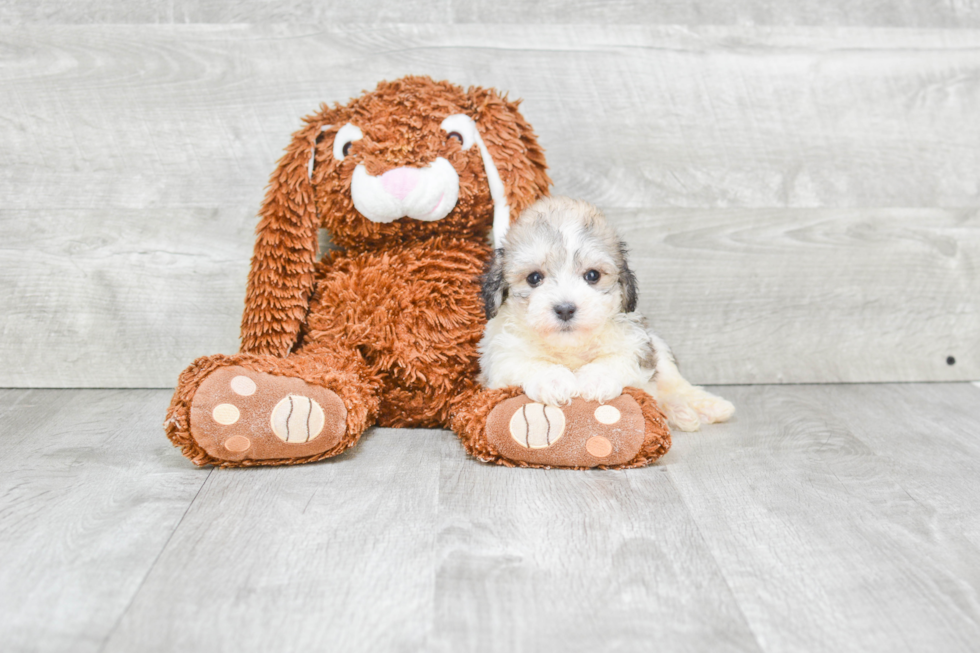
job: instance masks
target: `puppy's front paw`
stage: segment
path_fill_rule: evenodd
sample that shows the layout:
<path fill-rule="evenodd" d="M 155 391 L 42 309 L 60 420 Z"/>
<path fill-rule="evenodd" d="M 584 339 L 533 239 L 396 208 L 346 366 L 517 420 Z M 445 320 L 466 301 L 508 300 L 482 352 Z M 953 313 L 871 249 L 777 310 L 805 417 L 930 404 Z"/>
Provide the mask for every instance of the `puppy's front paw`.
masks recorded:
<path fill-rule="evenodd" d="M 548 405 L 557 406 L 569 404 L 577 392 L 578 384 L 575 374 L 563 366 L 553 365 L 543 372 L 534 375 L 523 385 L 524 393 L 534 401 Z"/>
<path fill-rule="evenodd" d="M 575 374 L 577 382 L 578 395 L 587 400 L 592 400 L 605 403 L 621 395 L 624 387 L 606 370 L 599 366 L 592 364 L 587 364 L 578 369 Z"/>

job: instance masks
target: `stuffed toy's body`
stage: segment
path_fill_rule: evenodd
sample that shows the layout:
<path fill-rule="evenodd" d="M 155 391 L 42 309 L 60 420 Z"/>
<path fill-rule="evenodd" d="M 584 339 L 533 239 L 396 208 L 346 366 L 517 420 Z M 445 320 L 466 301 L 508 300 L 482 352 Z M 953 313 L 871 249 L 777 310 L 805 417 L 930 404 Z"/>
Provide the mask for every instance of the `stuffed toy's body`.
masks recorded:
<path fill-rule="evenodd" d="M 295 135 L 272 178 L 261 213 L 242 323 L 241 353 L 201 357 L 181 374 L 165 425 L 169 439 L 197 465 L 242 466 L 304 463 L 334 456 L 354 445 L 370 425 L 454 428 L 469 452 L 485 461 L 521 466 L 620 467 L 643 465 L 660 457 L 671 444 L 665 420 L 650 396 L 632 388 L 603 408 L 580 399 L 561 409 L 531 402 L 518 388 L 481 389 L 477 349 L 485 324 L 479 279 L 492 255 L 491 228 L 500 236 L 515 215 L 549 191 L 545 160 L 532 130 L 512 103 L 491 89 L 462 88 L 418 76 L 385 83 L 346 104 L 320 108 Z M 337 249 L 317 260 L 319 228 L 327 228 Z"/>

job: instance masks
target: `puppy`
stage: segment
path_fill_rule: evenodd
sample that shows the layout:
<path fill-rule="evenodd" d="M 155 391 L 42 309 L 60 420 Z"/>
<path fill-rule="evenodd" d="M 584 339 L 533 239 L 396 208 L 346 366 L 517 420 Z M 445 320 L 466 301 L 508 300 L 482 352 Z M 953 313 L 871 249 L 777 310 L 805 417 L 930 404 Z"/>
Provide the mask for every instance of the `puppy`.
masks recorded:
<path fill-rule="evenodd" d="M 558 406 L 568 404 L 575 396 L 604 403 L 620 395 L 624 387 L 639 387 L 655 397 L 671 423 L 682 431 L 696 431 L 702 423 L 724 422 L 734 413 L 734 405 L 691 384 L 682 377 L 668 345 L 648 329 L 646 320 L 636 312 L 637 282 L 626 261 L 626 246 L 596 207 L 585 202 L 562 197 L 548 197 L 530 206 L 510 229 L 483 280 L 483 296 L 488 323 L 480 344 L 481 382 L 490 389 L 519 385 L 533 401 Z"/>

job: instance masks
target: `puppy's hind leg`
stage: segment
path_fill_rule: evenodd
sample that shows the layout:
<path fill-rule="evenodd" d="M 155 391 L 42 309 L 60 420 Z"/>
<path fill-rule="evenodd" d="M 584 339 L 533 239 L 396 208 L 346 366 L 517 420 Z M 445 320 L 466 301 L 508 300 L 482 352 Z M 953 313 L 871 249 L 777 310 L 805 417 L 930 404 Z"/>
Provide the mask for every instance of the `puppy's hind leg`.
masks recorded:
<path fill-rule="evenodd" d="M 735 409 L 732 403 L 688 382 L 680 373 L 669 347 L 661 338 L 651 334 L 657 354 L 656 373 L 652 381 L 645 389 L 657 399 L 670 423 L 685 432 L 697 431 L 702 423 L 717 423 L 727 421 L 734 413 Z"/>

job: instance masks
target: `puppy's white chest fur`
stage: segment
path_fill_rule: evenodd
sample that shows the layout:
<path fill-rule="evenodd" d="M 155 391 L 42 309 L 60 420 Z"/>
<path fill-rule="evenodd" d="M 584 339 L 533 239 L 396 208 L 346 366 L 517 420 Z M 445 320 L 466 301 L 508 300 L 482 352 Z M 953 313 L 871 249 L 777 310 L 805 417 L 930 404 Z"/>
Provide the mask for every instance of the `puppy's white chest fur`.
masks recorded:
<path fill-rule="evenodd" d="M 519 310 L 509 303 L 504 303 L 497 315 L 489 321 L 480 345 L 482 381 L 487 387 L 498 388 L 523 384 L 544 366 L 561 366 L 574 373 L 589 365 L 602 364 L 606 373 L 620 386 L 640 386 L 649 382 L 654 372 L 653 361 L 643 353 L 652 351 L 650 340 L 637 313 L 612 315 L 602 327 L 587 333 L 576 331 L 554 334 L 543 337 L 523 319 Z"/>

